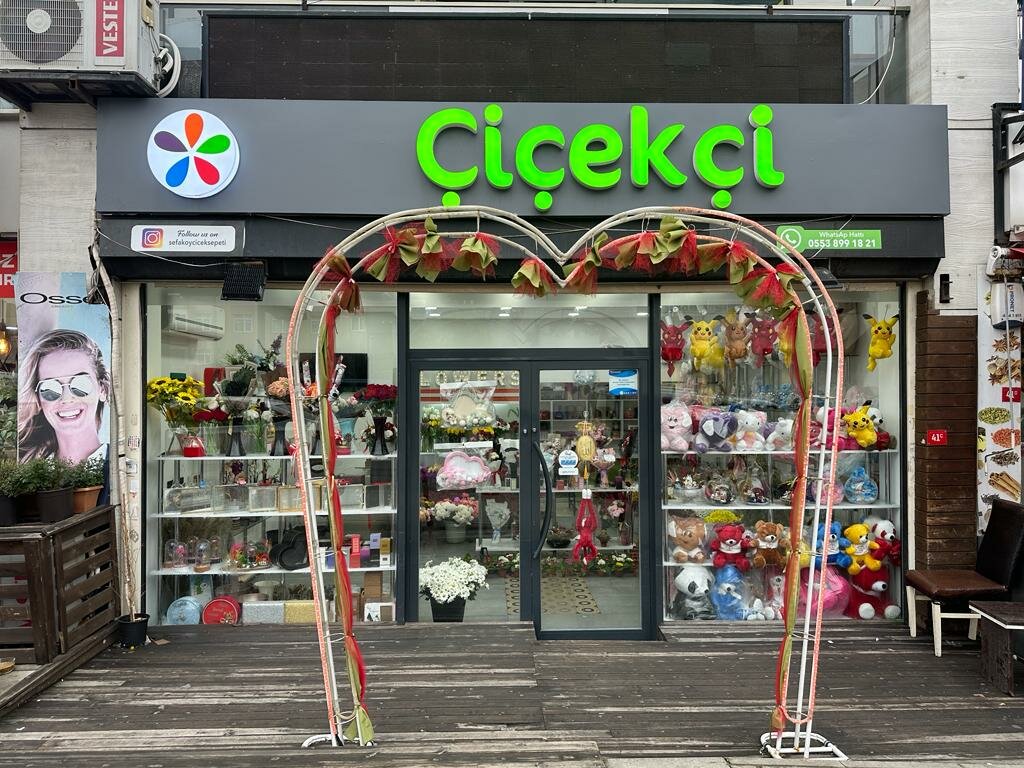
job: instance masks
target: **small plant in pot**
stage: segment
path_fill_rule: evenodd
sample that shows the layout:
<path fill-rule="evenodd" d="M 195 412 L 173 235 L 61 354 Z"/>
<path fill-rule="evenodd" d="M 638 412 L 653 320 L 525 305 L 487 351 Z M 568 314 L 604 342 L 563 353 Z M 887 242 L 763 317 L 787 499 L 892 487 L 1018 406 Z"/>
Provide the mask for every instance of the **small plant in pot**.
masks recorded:
<path fill-rule="evenodd" d="M 10 487 L 13 492 L 18 522 L 25 523 L 54 523 L 65 519 L 72 514 L 71 466 L 54 458 L 42 458 L 28 461 L 18 465 L 12 474 Z"/>
<path fill-rule="evenodd" d="M 419 572 L 420 594 L 430 600 L 434 622 L 463 622 L 466 601 L 473 599 L 480 588 L 489 588 L 486 582 L 487 568 L 473 559 L 461 559 L 452 557 L 435 566 L 429 561 Z"/>
<path fill-rule="evenodd" d="M 18 466 L 12 459 L 0 459 L 0 527 L 10 526 L 15 524 L 17 520 L 15 506 L 15 488 L 12 482 Z"/>
<path fill-rule="evenodd" d="M 105 483 L 105 461 L 101 458 L 95 457 L 70 467 L 71 483 L 73 490 L 73 513 L 82 513 L 90 511 L 96 507 L 99 495 Z"/>
<path fill-rule="evenodd" d="M 555 525 L 551 528 L 547 536 L 546 541 L 549 546 L 556 549 L 561 549 L 567 547 L 575 536 L 576 532 L 568 527 Z"/>

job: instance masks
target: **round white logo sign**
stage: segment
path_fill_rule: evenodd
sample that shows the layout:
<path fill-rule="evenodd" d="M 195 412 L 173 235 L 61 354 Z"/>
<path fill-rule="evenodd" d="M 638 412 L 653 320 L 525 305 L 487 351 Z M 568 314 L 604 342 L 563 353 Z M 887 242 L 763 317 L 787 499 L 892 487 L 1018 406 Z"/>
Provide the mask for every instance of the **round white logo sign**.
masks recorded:
<path fill-rule="evenodd" d="M 188 198 L 205 198 L 217 194 L 230 184 L 238 170 L 240 155 L 237 140 L 225 123 L 213 114 L 200 110 L 180 110 L 162 119 L 153 130 L 147 146 L 147 157 L 150 169 L 157 181 L 174 194 Z"/>

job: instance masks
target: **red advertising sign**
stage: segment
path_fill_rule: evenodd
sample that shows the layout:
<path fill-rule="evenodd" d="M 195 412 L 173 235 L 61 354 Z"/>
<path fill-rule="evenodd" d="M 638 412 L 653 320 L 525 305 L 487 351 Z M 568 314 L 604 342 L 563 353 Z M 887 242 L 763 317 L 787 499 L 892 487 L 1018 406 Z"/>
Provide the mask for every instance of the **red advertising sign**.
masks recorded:
<path fill-rule="evenodd" d="M 948 444 L 948 434 L 946 429 L 930 429 L 926 431 L 926 444 L 930 446 L 944 446 Z"/>
<path fill-rule="evenodd" d="M 1001 398 L 1003 403 L 1011 403 L 1009 402 L 1017 403 L 1021 402 L 1021 387 L 1015 386 L 1011 387 L 1003 386 L 1001 389 Z"/>
<path fill-rule="evenodd" d="M 125 0 L 95 0 L 96 4 L 95 39 L 95 58 L 104 63 L 113 63 L 113 60 L 123 60 L 125 53 Z"/>
<path fill-rule="evenodd" d="M 14 298 L 14 276 L 18 269 L 17 240 L 0 241 L 0 298 Z"/>

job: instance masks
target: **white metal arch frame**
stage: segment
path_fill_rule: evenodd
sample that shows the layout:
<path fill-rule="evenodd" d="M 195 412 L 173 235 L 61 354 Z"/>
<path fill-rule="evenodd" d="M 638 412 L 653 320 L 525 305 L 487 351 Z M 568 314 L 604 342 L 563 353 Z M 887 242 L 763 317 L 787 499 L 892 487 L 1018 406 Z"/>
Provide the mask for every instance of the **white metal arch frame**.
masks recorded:
<path fill-rule="evenodd" d="M 432 219 L 442 240 L 459 240 L 482 233 L 525 256 L 539 258 L 552 284 L 566 289 L 582 262 L 564 276 L 552 269 L 544 257 L 562 266 L 593 243 L 597 235 L 638 223 L 643 231 L 649 222 L 671 215 L 687 226 L 731 231 L 731 239 L 698 234 L 702 242 L 734 243 L 740 236 L 758 265 L 775 271 L 768 258 L 797 271 L 799 279 L 791 283 L 799 301 L 794 305 L 804 323 L 796 341 L 809 354 L 810 340 L 806 319 L 808 310 L 819 317 L 830 332 L 824 332 L 825 392 L 815 395 L 810 384 L 802 395 L 796 436 L 797 478 L 790 518 L 790 550 L 787 574 L 784 630 L 777 663 L 776 699 L 769 732 L 761 735 L 760 746 L 772 756 L 845 757 L 836 746 L 812 731 L 824 598 L 825 573 L 812 555 L 808 569 L 806 606 L 796 631 L 799 582 L 799 543 L 805 512 L 807 483 L 816 484 L 810 525 L 812 537 L 820 522 L 828 527 L 832 521 L 832 488 L 835 481 L 837 441 L 824 439 L 835 428 L 833 423 L 822 429 L 820 442 L 810 446 L 809 427 L 811 398 L 821 401 L 827 413 L 840 413 L 843 384 L 843 344 L 837 311 L 825 287 L 810 262 L 772 232 L 753 221 L 731 213 L 696 208 L 655 206 L 631 210 L 609 218 L 584 233 L 566 252 L 556 246 L 545 233 L 518 215 L 489 207 L 463 206 L 451 208 L 436 207 L 397 212 L 377 219 L 349 235 L 320 259 L 297 297 L 291 318 L 286 348 L 292 391 L 292 415 L 296 433 L 296 470 L 303 506 L 318 638 L 326 698 L 329 733 L 309 738 L 304 746 L 324 742 L 338 746 L 350 741 L 364 746 L 374 743 L 373 727 L 363 705 L 364 669 L 352 629 L 349 579 L 343 557 L 336 556 L 336 604 L 343 608 L 341 636 L 331 624 L 324 592 L 324 570 L 315 554 L 319 549 L 310 460 L 309 434 L 303 415 L 297 340 L 314 307 L 321 310 L 318 327 L 317 382 L 327 481 L 333 489 L 333 420 L 327 398 L 333 372 L 322 351 L 333 357 L 334 322 L 347 296 L 358 292 L 356 276 L 376 259 L 376 251 L 365 254 L 351 267 L 346 256 L 388 229 Z M 343 642 L 352 704 L 345 710 L 339 700 L 334 645 Z M 328 507 L 335 546 L 343 539 L 342 520 L 336 494 L 328 493 Z M 799 642 L 798 685 L 794 695 L 789 692 L 794 639 Z M 532 249 L 511 237 L 482 230 L 488 223 L 520 234 L 536 246 Z M 444 231 L 444 222 L 475 220 L 475 230 Z M 314 294 L 330 289 L 327 301 Z M 808 475 L 813 449 L 815 472 Z"/>

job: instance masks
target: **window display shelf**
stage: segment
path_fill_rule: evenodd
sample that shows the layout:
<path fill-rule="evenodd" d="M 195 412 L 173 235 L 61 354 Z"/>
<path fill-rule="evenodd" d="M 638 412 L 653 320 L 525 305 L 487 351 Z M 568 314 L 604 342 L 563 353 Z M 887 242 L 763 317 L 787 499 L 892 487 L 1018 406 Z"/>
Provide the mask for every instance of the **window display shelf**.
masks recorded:
<path fill-rule="evenodd" d="M 731 503 L 727 504 L 717 504 L 678 502 L 664 502 L 661 507 L 666 510 L 711 510 L 718 509 L 741 510 L 764 510 L 771 511 L 792 509 L 789 504 L 775 503 L 756 505 L 748 505 Z M 881 503 L 877 501 L 870 504 L 859 504 L 845 502 L 833 505 L 833 511 L 855 510 L 868 511 L 875 509 L 885 510 L 900 509 L 900 504 Z M 813 509 L 816 502 L 809 502 L 805 505 L 805 509 Z"/>
<path fill-rule="evenodd" d="M 694 450 L 686 451 L 661 450 L 662 456 L 771 456 L 790 457 L 794 456 L 794 451 L 770 451 L 766 450 L 756 451 L 709 451 L 702 453 Z M 899 449 L 890 448 L 882 450 L 842 450 L 838 452 L 838 456 L 879 455 L 898 453 Z M 809 455 L 813 458 L 816 454 L 816 449 L 812 448 Z"/>
<path fill-rule="evenodd" d="M 482 545 L 479 537 L 476 541 L 476 550 L 486 549 L 490 552 L 518 552 L 520 548 L 519 541 L 508 541 L 504 540 L 497 543 L 492 543 L 485 540 Z M 635 545 L 631 544 L 614 544 L 610 543 L 606 546 L 597 545 L 598 553 L 612 551 L 616 552 L 629 551 L 633 549 Z M 556 548 L 546 545 L 541 550 L 547 552 L 558 552 L 571 554 L 573 548 L 572 546 Z"/>
<path fill-rule="evenodd" d="M 197 572 L 190 566 L 178 568 L 162 568 L 151 571 L 152 574 L 162 576 L 201 576 L 212 575 L 241 577 L 242 576 L 257 576 L 263 574 L 310 574 L 309 567 L 291 570 L 273 567 L 267 568 L 240 569 L 225 567 L 221 565 L 213 565 L 209 570 L 202 572 Z M 348 572 L 392 572 L 396 570 L 396 566 L 349 567 Z M 334 573 L 334 568 L 324 568 L 324 572 Z"/>
<path fill-rule="evenodd" d="M 162 454 L 155 457 L 158 461 L 165 462 L 216 462 L 266 460 L 291 460 L 293 455 L 248 454 L 243 456 L 210 455 L 197 457 L 187 457 L 179 455 L 172 455 Z M 309 458 L 321 458 L 318 454 Z"/>
<path fill-rule="evenodd" d="M 298 510 L 273 510 L 222 512 L 217 512 L 207 509 L 200 509 L 182 513 L 165 512 L 156 514 L 156 518 L 192 518 L 215 519 L 301 517 L 305 514 Z M 377 508 L 343 509 L 342 513 L 343 517 L 352 516 L 383 515 L 397 515 L 397 510 L 392 507 L 375 507 Z M 327 516 L 328 512 L 320 510 L 316 512 L 316 516 Z"/>

